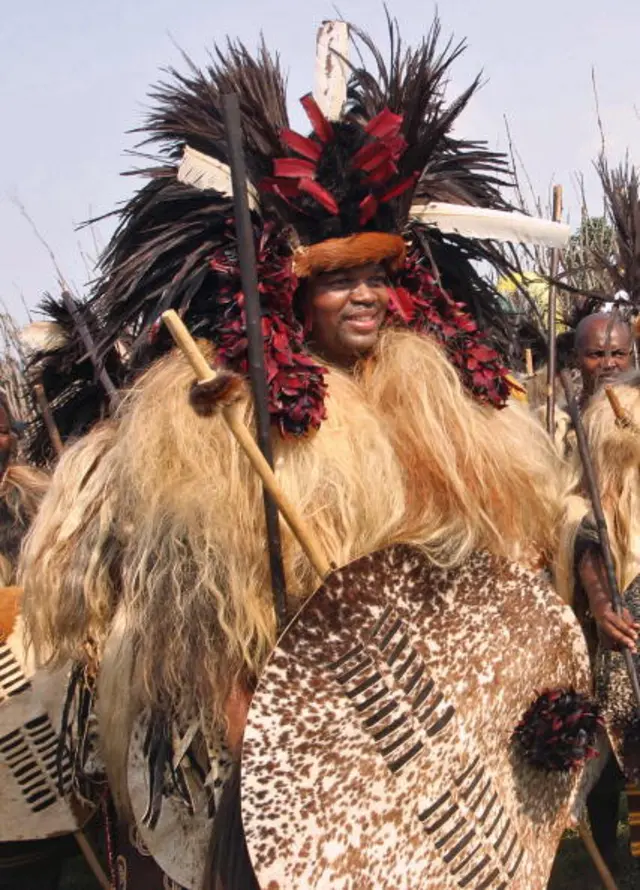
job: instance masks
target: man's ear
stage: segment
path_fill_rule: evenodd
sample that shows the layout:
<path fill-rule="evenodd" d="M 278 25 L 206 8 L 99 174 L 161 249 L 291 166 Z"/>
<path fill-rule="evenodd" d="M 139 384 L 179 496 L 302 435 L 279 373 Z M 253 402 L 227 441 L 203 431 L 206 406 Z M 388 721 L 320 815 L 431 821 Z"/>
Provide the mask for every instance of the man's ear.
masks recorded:
<path fill-rule="evenodd" d="M 303 278 L 305 279 L 299 279 L 298 288 L 294 297 L 293 304 L 293 312 L 298 322 L 303 325 L 305 335 L 309 332 L 311 324 L 311 310 L 310 299 L 312 284 L 311 279 Z"/>

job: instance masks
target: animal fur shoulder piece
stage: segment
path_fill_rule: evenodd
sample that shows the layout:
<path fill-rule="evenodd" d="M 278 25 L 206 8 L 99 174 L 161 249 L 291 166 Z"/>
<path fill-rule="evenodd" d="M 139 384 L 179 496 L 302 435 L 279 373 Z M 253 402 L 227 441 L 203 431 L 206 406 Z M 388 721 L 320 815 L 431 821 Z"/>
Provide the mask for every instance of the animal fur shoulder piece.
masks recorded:
<path fill-rule="evenodd" d="M 640 485 L 638 475 L 640 460 L 640 436 L 637 431 L 640 426 L 640 374 L 632 372 L 613 384 L 615 393 L 632 426 L 624 426 L 619 423 L 604 392 L 600 392 L 591 400 L 583 418 L 587 439 L 606 518 L 620 588 L 625 589 L 640 571 Z M 574 544 L 579 522 L 589 510 L 585 501 L 581 516 L 574 508 L 580 502 L 573 499 L 569 501 L 572 516 L 567 521 L 565 550 L 561 557 L 565 568 L 562 575 L 569 580 L 574 561 L 571 549 Z M 573 462 L 573 484 L 571 494 L 575 497 L 584 493 L 585 485 L 579 455 L 575 454 Z"/>
<path fill-rule="evenodd" d="M 122 406 L 118 423 L 96 429 L 64 454 L 29 540 L 24 562 L 25 608 L 29 626 L 40 653 L 57 663 L 70 657 L 85 662 L 90 654 L 99 662 L 103 693 L 103 747 L 111 775 L 123 776 L 123 750 L 129 737 L 131 707 L 166 715 L 165 702 L 175 702 L 175 717 L 184 728 L 196 720 L 208 735 L 224 720 L 224 703 L 236 677 L 257 677 L 276 639 L 260 484 L 220 416 L 202 417 L 193 412 L 188 399 L 193 373 L 183 356 L 170 355 L 158 362 L 136 383 Z M 383 333 L 376 355 L 352 376 L 335 369 L 328 374 L 327 418 L 315 436 L 294 441 L 273 435 L 278 481 L 305 518 L 324 552 L 338 565 L 388 544 L 409 540 L 439 565 L 456 565 L 478 546 L 502 555 L 535 559 L 553 549 L 558 490 L 556 458 L 543 433 L 526 412 L 510 406 L 500 413 L 478 405 L 466 395 L 455 371 L 433 339 L 405 331 L 390 330 Z M 283 556 L 290 600 L 294 610 L 314 591 L 318 580 L 298 544 L 283 527 Z M 102 658 L 119 609 L 123 639 L 117 657 Z M 127 708 L 121 700 L 121 678 L 135 651 Z M 243 397 L 244 420 L 253 423 L 249 400 Z M 433 387 L 427 394 L 421 380 L 429 379 Z M 448 436 L 440 435 L 446 416 Z"/>
<path fill-rule="evenodd" d="M 238 42 L 216 50 L 204 71 L 187 61 L 186 73 L 174 71 L 151 94 L 156 106 L 146 121 L 144 146 L 159 153 L 159 163 L 142 172 L 148 181 L 118 214 L 118 228 L 103 257 L 91 307 L 101 324 L 100 348 L 104 356 L 125 329 L 133 336 L 132 372 L 169 347 L 167 333 L 154 327 L 164 309 L 177 309 L 193 333 L 210 339 L 217 347 L 219 359 L 241 373 L 247 370 L 246 345 L 235 229 L 228 174 L 229 154 L 222 114 L 222 95 L 233 90 L 239 97 L 261 293 L 264 337 L 272 419 L 284 434 L 301 434 L 319 426 L 325 414 L 324 370 L 307 352 L 302 322 L 300 278 L 317 270 L 330 254 L 320 249 L 321 242 L 331 242 L 330 263 L 360 262 L 372 255 L 354 250 L 340 256 L 339 247 L 365 234 L 406 239 L 405 251 L 387 246 L 375 258 L 387 261 L 397 296 L 391 300 L 387 322 L 429 331 L 445 345 L 465 384 L 480 400 L 501 406 L 510 392 L 494 345 L 506 355 L 511 345 L 510 322 L 492 288 L 476 271 L 475 261 L 486 260 L 499 269 L 504 262 L 493 243 L 445 233 L 410 218 L 411 201 L 447 201 L 470 206 L 509 210 L 500 188 L 512 180 L 504 157 L 489 150 L 482 141 L 456 139 L 451 131 L 479 85 L 477 78 L 461 95 L 449 102 L 445 94 L 450 70 L 465 46 L 442 42 L 438 21 L 415 50 L 403 46 L 395 23 L 389 20 L 390 51 L 387 59 L 366 34 L 353 25 L 348 29 L 362 61 L 350 65 L 346 100 L 337 119 L 327 119 L 310 95 L 301 100 L 312 127 L 308 136 L 290 129 L 284 80 L 279 61 L 262 45 L 254 57 Z"/>

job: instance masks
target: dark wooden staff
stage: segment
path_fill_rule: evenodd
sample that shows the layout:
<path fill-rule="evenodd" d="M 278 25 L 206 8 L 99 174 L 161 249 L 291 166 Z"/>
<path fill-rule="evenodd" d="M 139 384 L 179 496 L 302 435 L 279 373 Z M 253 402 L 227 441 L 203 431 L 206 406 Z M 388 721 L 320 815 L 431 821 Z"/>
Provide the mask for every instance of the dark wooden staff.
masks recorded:
<path fill-rule="evenodd" d="M 253 232 L 246 190 L 246 168 L 243 150 L 239 99 L 236 93 L 223 96 L 223 109 L 229 149 L 229 163 L 232 179 L 237 238 L 247 331 L 249 376 L 254 398 L 259 448 L 272 469 L 273 465 L 270 416 L 268 405 L 268 395 L 264 362 L 264 346 L 261 322 L 261 313 Z M 278 511 L 276 503 L 268 491 L 264 488 L 264 502 L 272 588 L 279 629 L 285 628 L 287 614 L 286 591 Z"/>
<path fill-rule="evenodd" d="M 36 401 L 40 410 L 52 445 L 58 457 L 63 453 L 64 447 L 60 433 L 57 426 L 42 383 L 40 380 L 33 385 L 33 390 Z"/>
<path fill-rule="evenodd" d="M 87 325 L 82 317 L 74 300 L 68 290 L 62 290 L 62 299 L 71 316 L 76 328 L 99 379 L 107 395 L 112 412 L 120 405 L 121 397 L 102 362 L 99 361 L 96 346 Z"/>
<path fill-rule="evenodd" d="M 597 482 L 582 420 L 573 389 L 571 378 L 567 370 L 563 370 L 560 375 L 567 400 L 569 411 L 576 433 L 578 446 L 591 502 L 607 578 L 612 605 L 616 614 L 621 615 L 623 610 L 623 604 L 618 585 L 608 531 Z M 622 651 L 635 699 L 640 710 L 640 684 L 631 651 L 625 646 Z"/>

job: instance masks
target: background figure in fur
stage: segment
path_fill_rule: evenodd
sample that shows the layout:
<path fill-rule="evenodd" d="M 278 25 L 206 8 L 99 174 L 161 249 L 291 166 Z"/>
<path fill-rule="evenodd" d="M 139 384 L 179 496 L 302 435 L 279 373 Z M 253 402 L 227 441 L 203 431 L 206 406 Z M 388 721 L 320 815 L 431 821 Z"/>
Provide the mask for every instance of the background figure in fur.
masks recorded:
<path fill-rule="evenodd" d="M 615 378 L 611 385 L 624 410 L 628 423 L 618 420 L 604 392 L 598 392 L 592 399 L 583 416 L 610 537 L 618 582 L 625 605 L 623 616 L 616 616 L 612 607 L 596 530 L 577 457 L 574 468 L 574 483 L 567 503 L 565 524 L 562 534 L 558 578 L 561 594 L 572 603 L 586 631 L 596 674 L 596 687 L 601 700 L 615 759 L 609 767 L 607 785 L 616 788 L 615 762 L 631 785 L 628 789 L 633 854 L 638 854 L 634 816 L 637 793 L 639 743 L 636 734 L 636 708 L 619 649 L 624 645 L 636 653 L 640 617 L 635 592 L 640 571 L 640 557 L 638 533 L 640 494 L 638 470 L 640 455 L 637 423 L 640 419 L 640 379 L 635 371 Z M 590 806 L 596 827 L 603 816 L 603 809 L 610 813 L 607 823 L 596 835 L 604 854 L 615 869 L 615 832 L 612 826 L 617 824 L 618 797 L 603 787 Z"/>

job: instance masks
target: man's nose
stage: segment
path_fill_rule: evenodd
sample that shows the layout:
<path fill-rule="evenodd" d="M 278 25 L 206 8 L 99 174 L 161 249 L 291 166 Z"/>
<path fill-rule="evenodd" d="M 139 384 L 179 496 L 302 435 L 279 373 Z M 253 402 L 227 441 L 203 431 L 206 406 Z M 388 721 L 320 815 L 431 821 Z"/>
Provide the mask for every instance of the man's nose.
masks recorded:
<path fill-rule="evenodd" d="M 376 301 L 376 295 L 367 283 L 366 281 L 360 281 L 352 292 L 352 300 L 361 303 L 372 303 Z"/>

